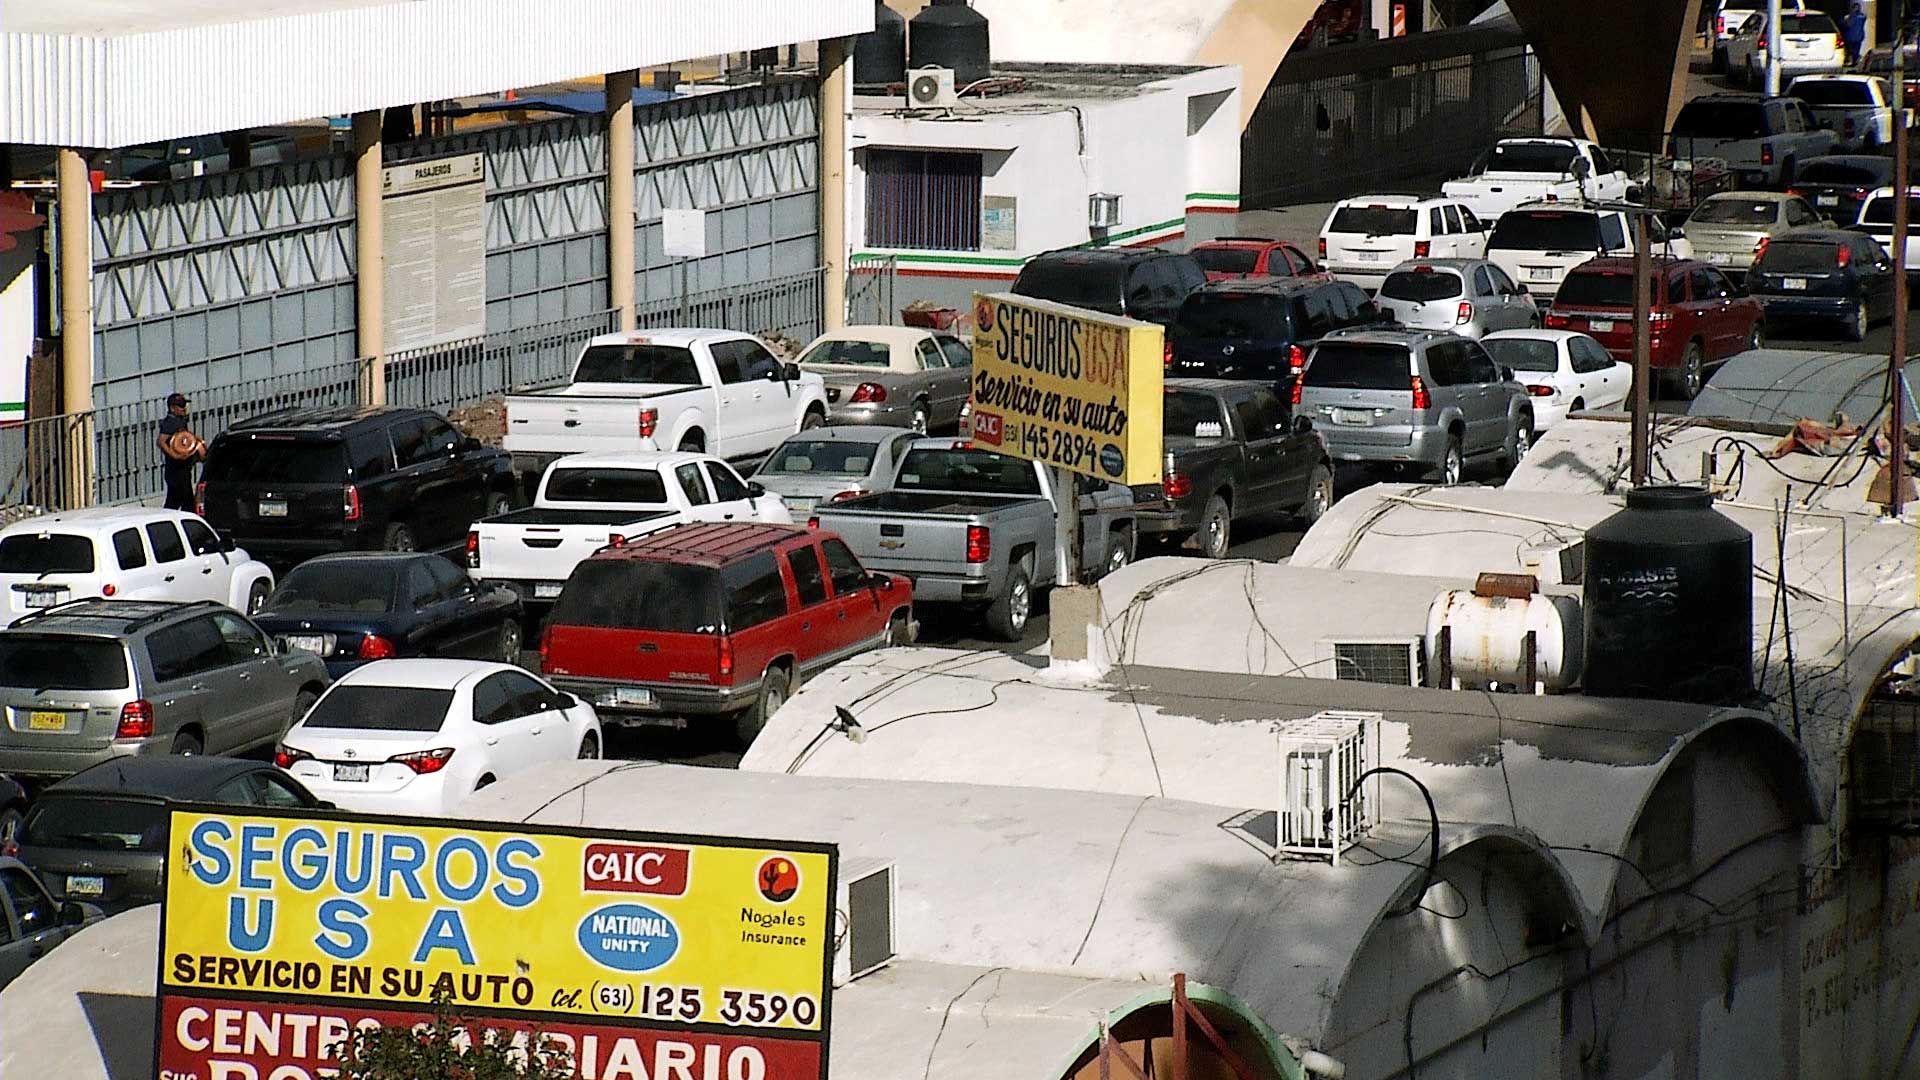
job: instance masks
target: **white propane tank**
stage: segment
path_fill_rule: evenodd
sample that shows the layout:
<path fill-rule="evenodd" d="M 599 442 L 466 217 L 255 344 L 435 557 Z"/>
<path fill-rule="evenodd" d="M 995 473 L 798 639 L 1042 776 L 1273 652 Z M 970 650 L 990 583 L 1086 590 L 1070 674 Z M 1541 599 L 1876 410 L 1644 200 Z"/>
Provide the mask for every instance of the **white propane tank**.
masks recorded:
<path fill-rule="evenodd" d="M 1431 671 L 1442 688 L 1558 693 L 1578 680 L 1583 652 L 1581 646 L 1582 619 L 1577 601 L 1570 597 L 1541 595 L 1531 575 L 1482 575 L 1474 590 L 1443 590 L 1430 606 L 1426 629 L 1426 649 Z M 1534 644 L 1531 680 L 1527 660 L 1529 633 Z"/>

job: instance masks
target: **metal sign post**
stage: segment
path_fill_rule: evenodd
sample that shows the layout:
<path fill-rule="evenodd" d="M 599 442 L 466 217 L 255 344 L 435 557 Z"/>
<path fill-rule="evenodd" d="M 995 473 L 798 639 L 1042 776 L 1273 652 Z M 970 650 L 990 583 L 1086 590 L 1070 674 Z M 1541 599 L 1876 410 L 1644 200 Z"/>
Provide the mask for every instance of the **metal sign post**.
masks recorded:
<path fill-rule="evenodd" d="M 1907 238 L 1909 233 L 1910 175 L 1908 157 L 1909 136 L 1905 108 L 1895 108 L 1893 129 L 1894 181 L 1893 215 L 1894 309 L 1889 370 L 1889 443 L 1890 453 L 1888 513 L 1897 520 L 1903 512 L 1906 450 L 1903 368 L 1908 346 Z M 1893 88 L 1900 105 L 1904 105 L 1905 86 L 1904 75 L 1905 29 L 1903 25 L 1894 36 Z"/>
<path fill-rule="evenodd" d="M 1633 215 L 1635 234 L 1633 325 L 1633 370 L 1632 429 L 1630 449 L 1632 482 L 1635 487 L 1646 486 L 1650 473 L 1651 373 L 1650 354 L 1650 319 L 1651 267 L 1650 230 L 1646 213 Z"/>
<path fill-rule="evenodd" d="M 688 260 L 707 256 L 705 211 L 694 209 L 662 209 L 663 250 L 666 255 L 679 259 L 680 279 L 680 324 L 685 327 L 690 321 L 689 276 Z"/>
<path fill-rule="evenodd" d="M 1767 8 L 1767 23 L 1765 47 L 1767 52 L 1767 61 L 1765 71 L 1766 94 L 1774 96 L 1779 95 L 1781 91 L 1780 68 L 1780 34 L 1781 4 L 1780 0 L 1769 0 Z"/>
<path fill-rule="evenodd" d="M 1084 562 L 1083 539 L 1077 479 L 1076 474 L 1058 465 L 1048 468 L 1058 501 L 1056 520 L 1056 548 L 1061 553 L 1060 582 L 1068 584 L 1080 583 Z"/>

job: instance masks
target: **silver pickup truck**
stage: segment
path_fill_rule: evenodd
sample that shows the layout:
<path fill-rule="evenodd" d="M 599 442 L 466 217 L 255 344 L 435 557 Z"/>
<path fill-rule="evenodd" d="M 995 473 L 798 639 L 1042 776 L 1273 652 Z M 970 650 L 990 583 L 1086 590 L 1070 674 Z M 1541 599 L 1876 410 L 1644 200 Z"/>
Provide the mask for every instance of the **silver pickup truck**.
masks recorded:
<path fill-rule="evenodd" d="M 1002 640 L 1016 641 L 1023 637 L 1035 594 L 1060 582 L 1066 559 L 1056 537 L 1057 494 L 1048 469 L 1034 462 L 1003 456 L 951 439 L 918 439 L 903 456 L 891 491 L 816 507 L 808 525 L 837 532 L 868 569 L 911 577 L 916 605 L 950 604 L 983 610 L 989 631 Z M 1078 485 L 1082 527 L 1083 564 L 1091 580 L 1126 564 L 1132 557 L 1136 533 L 1131 489 L 1101 481 L 1084 480 Z"/>

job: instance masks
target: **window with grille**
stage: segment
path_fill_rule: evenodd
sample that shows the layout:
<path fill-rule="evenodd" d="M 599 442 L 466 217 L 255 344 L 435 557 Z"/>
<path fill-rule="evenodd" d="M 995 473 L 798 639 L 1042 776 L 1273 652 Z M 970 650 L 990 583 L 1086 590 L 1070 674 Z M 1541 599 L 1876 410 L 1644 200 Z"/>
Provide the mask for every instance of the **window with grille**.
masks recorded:
<path fill-rule="evenodd" d="M 1407 641 L 1392 642 L 1336 643 L 1332 646 L 1336 679 L 1345 681 L 1360 681 L 1402 686 L 1421 685 L 1418 647 Z"/>
<path fill-rule="evenodd" d="M 977 153 L 882 149 L 866 150 L 866 245 L 880 248 L 978 251 L 981 246 L 981 195 L 982 157 Z"/>

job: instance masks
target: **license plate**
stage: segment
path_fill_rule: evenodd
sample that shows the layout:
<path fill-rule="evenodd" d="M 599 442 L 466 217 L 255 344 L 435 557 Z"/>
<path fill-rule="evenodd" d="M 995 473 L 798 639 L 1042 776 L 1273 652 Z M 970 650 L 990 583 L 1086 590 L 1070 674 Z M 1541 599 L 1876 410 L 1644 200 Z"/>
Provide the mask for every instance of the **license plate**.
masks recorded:
<path fill-rule="evenodd" d="M 24 604 L 30 608 L 44 608 L 66 603 L 71 595 L 69 590 L 60 589 L 58 590 L 36 590 L 24 592 Z"/>
<path fill-rule="evenodd" d="M 1355 253 L 1358 260 L 1365 262 L 1378 262 L 1381 258 L 1381 254 L 1376 252 L 1369 252 L 1364 251 Z"/>
<path fill-rule="evenodd" d="M 1554 274 L 1553 268 L 1547 267 L 1536 267 L 1532 268 L 1528 268 L 1528 279 L 1534 281 L 1552 281 Z"/>
<path fill-rule="evenodd" d="M 1361 426 L 1370 425 L 1371 419 L 1370 410 L 1360 409 L 1334 408 L 1333 413 L 1333 419 L 1336 424 Z"/>
<path fill-rule="evenodd" d="M 365 782 L 369 780 L 370 774 L 370 764 L 340 764 L 336 763 L 332 767 L 333 780 L 337 782 Z"/>
<path fill-rule="evenodd" d="M 804 511 L 809 511 L 816 505 L 818 500 L 812 497 L 790 497 L 785 500 L 790 509 Z"/>
<path fill-rule="evenodd" d="M 1728 265 L 1732 261 L 1732 257 L 1730 253 L 1722 252 L 1711 252 L 1707 253 L 1707 261 L 1714 265 Z"/>
<path fill-rule="evenodd" d="M 284 500 L 263 500 L 258 503 L 258 515 L 263 518 L 272 517 L 283 518 L 287 516 L 288 509 L 287 504 Z"/>
<path fill-rule="evenodd" d="M 1588 322 L 1589 331 L 1595 333 L 1609 333 L 1614 330 L 1615 324 L 1613 320 L 1597 319 L 1590 319 Z"/>
<path fill-rule="evenodd" d="M 284 640 L 289 648 L 296 649 L 319 655 L 325 655 L 325 638 L 320 635 L 287 635 Z"/>
<path fill-rule="evenodd" d="M 1806 290 L 1808 283 L 1806 278 L 1787 277 L 1782 280 L 1782 288 L 1789 290 Z"/>
<path fill-rule="evenodd" d="M 59 711 L 33 711 L 29 713 L 28 722 L 29 730 L 38 731 L 65 731 L 67 724 L 67 714 Z"/>
<path fill-rule="evenodd" d="M 70 896 L 90 896 L 97 897 L 104 894 L 104 876 L 77 876 L 71 875 L 67 877 L 66 893 Z"/>
<path fill-rule="evenodd" d="M 607 706 L 639 707 L 650 708 L 655 706 L 657 701 L 655 694 L 650 689 L 629 687 L 621 687 L 602 692 L 599 696 L 599 704 Z"/>
<path fill-rule="evenodd" d="M 549 599 L 558 597 L 562 591 L 564 583 L 534 583 L 533 594 L 536 599 Z"/>
<path fill-rule="evenodd" d="M 1837 206 L 1839 200 L 1837 195 L 1829 194 L 1816 196 L 1816 204 L 1820 206 Z"/>

